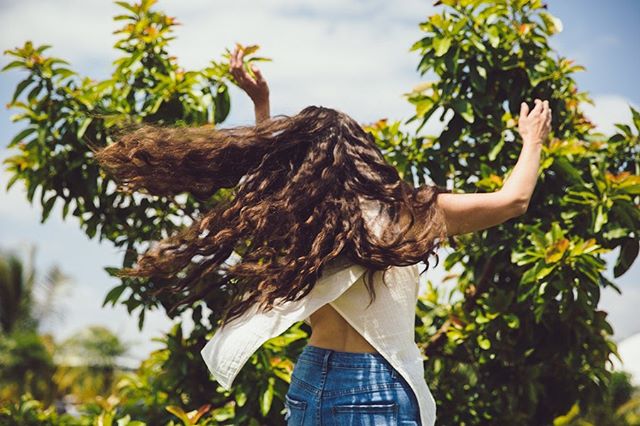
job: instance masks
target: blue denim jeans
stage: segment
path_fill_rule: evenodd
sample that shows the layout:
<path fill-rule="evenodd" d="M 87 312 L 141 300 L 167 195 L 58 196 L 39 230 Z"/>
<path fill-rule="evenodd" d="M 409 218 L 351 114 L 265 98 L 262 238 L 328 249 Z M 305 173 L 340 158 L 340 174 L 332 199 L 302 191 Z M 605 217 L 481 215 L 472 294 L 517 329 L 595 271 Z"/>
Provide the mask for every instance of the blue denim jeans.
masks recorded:
<path fill-rule="evenodd" d="M 318 426 L 322 425 L 341 426 L 400 425 L 411 426 L 420 426 L 418 402 L 412 389 L 406 381 L 380 353 L 364 353 L 344 352 L 307 345 L 295 363 L 289 388 L 285 396 L 286 420 L 288 426 Z"/>

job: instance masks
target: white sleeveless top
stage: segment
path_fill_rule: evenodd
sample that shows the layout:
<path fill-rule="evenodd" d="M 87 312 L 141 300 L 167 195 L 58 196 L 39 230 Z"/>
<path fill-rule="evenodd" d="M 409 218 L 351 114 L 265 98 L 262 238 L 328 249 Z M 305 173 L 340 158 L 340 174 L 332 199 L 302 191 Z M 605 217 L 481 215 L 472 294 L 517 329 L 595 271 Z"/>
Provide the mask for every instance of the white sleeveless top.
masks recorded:
<path fill-rule="evenodd" d="M 434 426 L 436 417 L 436 404 L 424 378 L 424 370 L 422 354 L 415 342 L 415 314 L 419 285 L 419 273 L 417 264 L 402 267 L 392 266 L 386 273 L 387 288 L 382 281 L 382 272 L 374 272 L 373 277 L 376 294 L 376 300 L 367 308 L 369 297 L 364 281 L 366 267 L 352 262 L 342 255 L 326 264 L 320 277 L 311 291 L 300 300 L 280 303 L 267 313 L 257 312 L 256 305 L 237 318 L 218 329 L 200 352 L 205 363 L 216 380 L 226 389 L 230 389 L 234 379 L 253 353 L 266 341 L 281 334 L 297 321 L 304 321 L 309 324 L 308 317 L 327 302 L 384 357 L 403 377 L 412 388 L 419 404 L 421 422 L 422 426 Z"/>

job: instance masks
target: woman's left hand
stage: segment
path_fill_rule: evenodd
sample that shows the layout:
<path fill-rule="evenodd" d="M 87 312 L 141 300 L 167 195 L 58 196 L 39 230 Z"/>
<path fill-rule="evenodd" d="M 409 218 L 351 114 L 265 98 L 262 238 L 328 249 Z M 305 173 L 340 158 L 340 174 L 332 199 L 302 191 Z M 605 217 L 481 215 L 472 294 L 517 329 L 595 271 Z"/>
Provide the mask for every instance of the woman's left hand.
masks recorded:
<path fill-rule="evenodd" d="M 249 65 L 255 76 L 254 79 L 245 68 L 243 60 L 244 50 L 241 46 L 237 45 L 230 57 L 230 71 L 239 87 L 243 89 L 253 101 L 256 105 L 269 102 L 269 88 L 265 79 L 260 70 L 253 64 Z"/>

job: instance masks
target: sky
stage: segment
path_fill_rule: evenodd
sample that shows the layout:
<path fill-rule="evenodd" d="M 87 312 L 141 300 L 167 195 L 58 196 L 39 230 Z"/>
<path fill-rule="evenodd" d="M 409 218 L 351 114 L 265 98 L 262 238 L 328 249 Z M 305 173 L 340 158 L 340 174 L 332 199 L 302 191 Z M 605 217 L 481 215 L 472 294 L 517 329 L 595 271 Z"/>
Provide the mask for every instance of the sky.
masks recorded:
<path fill-rule="evenodd" d="M 417 52 L 409 52 L 409 47 L 422 36 L 417 25 L 435 10 L 431 1 L 401 0 L 391 2 L 379 0 L 290 0 L 217 2 L 202 0 L 174 1 L 160 0 L 157 7 L 176 17 L 181 24 L 169 49 L 185 70 L 202 68 L 236 43 L 260 45 L 259 55 L 272 58 L 273 62 L 259 64 L 270 86 L 272 114 L 293 114 L 310 104 L 329 106 L 345 111 L 361 122 L 371 122 L 380 118 L 404 119 L 413 115 L 413 107 L 401 96 L 423 80 L 416 70 L 419 59 Z M 130 352 L 121 362 L 134 367 L 160 344 L 151 340 L 169 329 L 172 324 L 160 311 L 148 312 L 142 333 L 122 306 L 100 308 L 105 294 L 119 282 L 102 268 L 121 265 L 122 253 L 110 243 L 89 239 L 80 230 L 77 219 L 69 217 L 63 222 L 59 203 L 44 224 L 40 223 L 41 207 L 28 204 L 23 186 L 18 183 L 5 193 L 8 174 L 3 169 L 0 173 L 0 249 L 16 250 L 25 255 L 30 246 L 36 245 L 36 266 L 41 275 L 56 264 L 71 278 L 56 302 L 60 316 L 52 318 L 42 327 L 59 341 L 92 324 L 106 325 L 130 345 Z M 552 48 L 586 67 L 586 71 L 575 75 L 579 89 L 590 93 L 595 105 L 583 105 L 584 111 L 605 135 L 612 132 L 614 122 L 630 122 L 629 105 L 640 106 L 640 88 L 637 83 L 636 70 L 640 68 L 640 56 L 635 44 L 640 38 L 640 1 L 620 0 L 606 4 L 592 0 L 552 0 L 547 2 L 549 11 L 563 21 L 563 31 L 551 39 Z M 0 0 L 0 47 L 3 51 L 23 44 L 26 40 L 54 46 L 46 53 L 71 61 L 71 69 L 95 79 L 107 79 L 118 54 L 112 47 L 117 26 L 110 18 L 121 11 L 114 3 L 102 0 Z M 624 339 L 640 332 L 637 309 L 640 304 L 640 268 L 637 261 L 624 277 L 614 279 L 610 267 L 605 274 L 623 290 L 623 296 L 611 290 L 603 291 L 599 308 L 607 311 L 615 332 L 614 337 L 626 351 Z M 231 87 L 232 111 L 224 125 L 249 124 L 253 122 L 253 109 L 248 97 L 237 88 Z M 9 119 L 16 111 L 0 108 L 0 160 L 14 154 L 5 145 L 22 127 Z M 23 74 L 14 71 L 0 74 L 0 103 L 5 106 Z M 445 272 L 440 266 L 421 277 L 439 285 Z M 427 130 L 437 131 L 439 123 L 429 123 Z M 11 59 L 5 55 L 0 57 L 0 67 Z M 614 253 L 605 258 L 611 266 Z"/>

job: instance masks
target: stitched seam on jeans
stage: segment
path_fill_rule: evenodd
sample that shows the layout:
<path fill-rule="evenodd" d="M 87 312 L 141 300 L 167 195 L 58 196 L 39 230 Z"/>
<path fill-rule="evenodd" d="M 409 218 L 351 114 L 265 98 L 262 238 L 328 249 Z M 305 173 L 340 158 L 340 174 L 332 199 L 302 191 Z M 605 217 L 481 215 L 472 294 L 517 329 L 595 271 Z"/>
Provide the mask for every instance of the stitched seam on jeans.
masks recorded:
<path fill-rule="evenodd" d="M 323 395 L 327 397 L 332 397 L 355 394 L 364 393 L 374 392 L 387 389 L 402 389 L 402 384 L 397 382 L 387 383 L 373 385 L 369 385 L 357 388 L 344 389 L 338 390 L 324 390 Z"/>
<path fill-rule="evenodd" d="M 395 414 L 398 404 L 395 402 L 391 402 L 389 403 L 381 403 L 359 404 L 344 404 L 336 405 L 332 408 L 335 413 L 343 412 L 352 413 L 382 413 Z"/>
<path fill-rule="evenodd" d="M 360 369 L 371 369 L 375 368 L 390 369 L 389 365 L 384 362 L 387 360 L 377 360 L 377 361 L 361 363 L 356 362 L 350 363 L 337 362 L 331 361 L 329 365 L 330 368 Z M 322 365 L 322 361 L 316 359 L 312 359 L 300 357 L 296 361 L 296 363 L 308 363 L 318 365 Z"/>
<path fill-rule="evenodd" d="M 291 376 L 291 384 L 296 383 L 296 384 L 312 393 L 313 395 L 317 395 L 319 393 L 319 389 L 304 381 L 294 376 Z"/>

